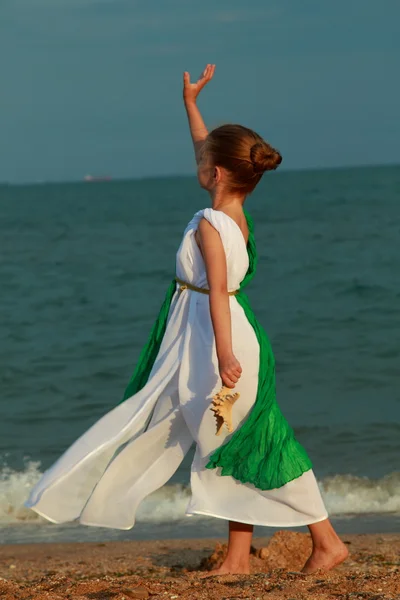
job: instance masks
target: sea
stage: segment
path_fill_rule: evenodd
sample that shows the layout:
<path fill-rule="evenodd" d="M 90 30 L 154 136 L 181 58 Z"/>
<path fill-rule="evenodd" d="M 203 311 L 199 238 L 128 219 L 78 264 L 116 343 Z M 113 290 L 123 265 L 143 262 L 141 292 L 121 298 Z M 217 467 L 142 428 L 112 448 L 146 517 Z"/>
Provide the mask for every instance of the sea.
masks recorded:
<path fill-rule="evenodd" d="M 192 176 L 133 180 L 0 186 L 0 543 L 52 542 L 207 537 L 226 536 L 226 520 L 183 516 L 190 493 L 189 478 L 192 449 L 170 481 L 141 504 L 136 525 L 129 531 L 83 526 L 74 522 L 56 526 L 22 505 L 31 488 L 43 473 L 82 433 L 120 401 L 174 273 L 175 255 L 185 226 L 196 211 L 211 204 Z M 309 455 L 331 519 L 339 533 L 400 532 L 400 166 L 269 173 L 245 204 L 254 220 L 259 259 L 257 275 L 247 289 L 255 312 L 271 340 L 277 364 L 277 398 L 282 410 Z M 257 527 L 256 535 L 272 535 L 274 528 Z"/>

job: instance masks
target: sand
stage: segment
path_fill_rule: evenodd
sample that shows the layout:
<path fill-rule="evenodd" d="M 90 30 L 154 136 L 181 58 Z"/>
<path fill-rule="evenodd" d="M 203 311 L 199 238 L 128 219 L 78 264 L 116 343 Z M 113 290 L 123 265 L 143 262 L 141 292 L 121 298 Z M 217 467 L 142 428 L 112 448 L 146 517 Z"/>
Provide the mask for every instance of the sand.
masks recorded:
<path fill-rule="evenodd" d="M 346 562 L 328 573 L 308 575 L 299 572 L 309 553 L 311 545 L 309 534 L 278 530 L 272 538 L 255 538 L 251 559 L 252 575 L 230 575 L 201 579 L 200 575 L 206 569 L 216 565 L 223 555 L 225 548 L 222 540 L 211 539 L 115 542 L 100 543 L 22 544 L 0 546 L 0 599 L 5 600 L 128 600 L 133 598 L 213 600 L 244 599 L 272 600 L 277 599 L 295 600 L 366 599 L 371 600 L 400 599 L 400 534 L 366 535 L 341 535 L 342 539 L 348 546 L 350 554 Z"/>

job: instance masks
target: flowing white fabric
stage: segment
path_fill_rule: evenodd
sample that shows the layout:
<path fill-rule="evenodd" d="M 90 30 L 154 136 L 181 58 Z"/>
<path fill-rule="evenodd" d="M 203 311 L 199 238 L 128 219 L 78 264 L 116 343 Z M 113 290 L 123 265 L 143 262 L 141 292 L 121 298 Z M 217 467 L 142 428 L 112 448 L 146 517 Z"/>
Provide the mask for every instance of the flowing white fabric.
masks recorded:
<path fill-rule="evenodd" d="M 145 497 L 165 484 L 177 470 L 194 440 L 196 449 L 191 471 L 191 497 L 186 511 L 186 515 L 201 514 L 252 524 L 285 527 L 309 524 L 325 519 L 327 514 L 313 471 L 309 471 L 278 489 L 262 491 L 249 484 L 243 484 L 229 476 L 220 476 L 220 469 L 205 469 L 210 454 L 226 440 L 228 433 L 216 436 L 216 422 L 210 407 L 212 397 L 221 386 L 209 307 L 209 296 L 188 289 L 181 291 L 178 286 L 170 307 L 167 327 L 161 347 L 147 383 L 142 390 L 109 411 L 72 444 L 44 474 L 33 488 L 25 505 L 56 524 L 76 520 L 85 525 L 129 529 L 134 525 L 137 508 Z M 194 236 L 201 218 L 206 218 L 220 234 L 227 259 L 228 291 L 238 289 L 248 268 L 248 257 L 244 237 L 237 223 L 223 212 L 207 208 L 196 213 L 186 228 L 176 259 L 176 276 L 198 287 L 207 288 L 205 265 Z M 233 408 L 234 431 L 244 422 L 256 399 L 259 363 L 259 345 L 253 330 L 235 296 L 230 296 L 233 350 L 244 371 L 236 387 L 241 396 Z"/>

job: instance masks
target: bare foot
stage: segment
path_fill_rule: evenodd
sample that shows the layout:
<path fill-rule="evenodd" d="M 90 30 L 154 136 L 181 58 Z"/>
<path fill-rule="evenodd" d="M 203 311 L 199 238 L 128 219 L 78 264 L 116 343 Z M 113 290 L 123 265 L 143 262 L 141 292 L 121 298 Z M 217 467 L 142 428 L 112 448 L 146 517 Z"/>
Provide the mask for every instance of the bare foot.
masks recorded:
<path fill-rule="evenodd" d="M 313 573 L 319 570 L 328 571 L 340 564 L 348 557 L 349 553 L 345 544 L 338 539 L 336 543 L 328 548 L 329 549 L 314 548 L 311 555 L 306 562 L 301 572 L 306 573 Z"/>
<path fill-rule="evenodd" d="M 237 574 L 250 574 L 250 570 L 249 566 L 238 566 L 232 567 L 234 566 L 224 562 L 220 567 L 207 572 L 200 575 L 200 578 L 205 578 L 218 575 Z"/>

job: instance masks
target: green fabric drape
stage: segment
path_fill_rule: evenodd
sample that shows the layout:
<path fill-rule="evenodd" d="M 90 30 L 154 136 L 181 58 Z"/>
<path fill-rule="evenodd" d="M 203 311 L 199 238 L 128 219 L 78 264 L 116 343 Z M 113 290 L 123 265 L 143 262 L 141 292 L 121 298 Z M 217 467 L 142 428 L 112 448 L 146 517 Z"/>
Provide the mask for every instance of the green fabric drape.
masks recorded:
<path fill-rule="evenodd" d="M 229 475 L 244 483 L 249 483 L 262 490 L 278 488 L 301 475 L 306 471 L 312 468 L 312 464 L 305 450 L 295 438 L 293 430 L 281 412 L 276 400 L 275 385 L 275 362 L 270 343 L 263 329 L 258 322 L 252 310 L 248 299 L 243 289 L 255 274 L 257 259 L 253 222 L 250 215 L 246 212 L 249 234 L 247 248 L 249 259 L 249 267 L 245 277 L 240 286 L 240 291 L 235 297 L 243 309 L 249 322 L 254 329 L 260 348 L 259 359 L 260 363 L 257 396 L 253 407 L 243 425 L 234 432 L 227 442 L 214 451 L 205 467 L 210 469 L 220 467 L 222 476 Z M 146 383 L 158 353 L 165 331 L 169 308 L 177 285 L 174 279 L 169 287 L 158 317 L 152 329 L 148 342 L 142 351 L 134 373 L 124 393 L 123 400 L 127 399 L 142 388 Z"/>
<path fill-rule="evenodd" d="M 244 483 L 250 483 L 262 490 L 278 488 L 301 475 L 306 471 L 312 468 L 312 464 L 305 450 L 295 438 L 293 430 L 281 412 L 276 400 L 275 385 L 275 362 L 271 346 L 266 334 L 254 315 L 248 299 L 242 288 L 254 277 L 257 260 L 253 223 L 250 215 L 245 212 L 249 231 L 249 238 L 247 247 L 249 259 L 249 269 L 240 287 L 240 291 L 235 297 L 243 309 L 249 322 L 254 330 L 260 347 L 259 362 L 260 366 L 256 401 L 248 417 L 241 427 L 235 431 L 225 444 L 219 447 L 211 456 L 206 468 L 221 467 L 221 475 L 229 475 Z"/>

